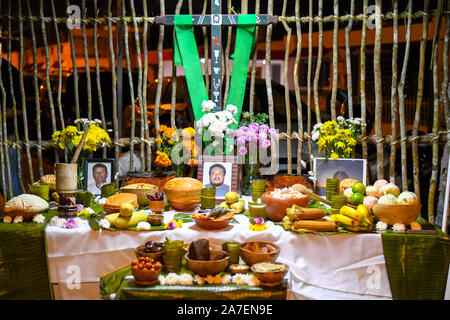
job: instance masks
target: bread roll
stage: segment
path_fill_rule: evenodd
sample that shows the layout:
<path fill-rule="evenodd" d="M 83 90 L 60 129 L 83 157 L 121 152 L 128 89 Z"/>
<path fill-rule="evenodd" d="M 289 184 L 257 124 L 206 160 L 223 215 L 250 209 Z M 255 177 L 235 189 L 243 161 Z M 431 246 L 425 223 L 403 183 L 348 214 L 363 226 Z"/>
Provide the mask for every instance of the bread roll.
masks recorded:
<path fill-rule="evenodd" d="M 5 206 L 5 213 L 15 212 L 16 213 L 30 214 L 34 213 L 37 214 L 44 211 L 48 209 L 49 205 L 47 201 L 44 200 L 38 196 L 30 194 L 23 194 L 16 197 L 14 197 L 7 202 Z"/>

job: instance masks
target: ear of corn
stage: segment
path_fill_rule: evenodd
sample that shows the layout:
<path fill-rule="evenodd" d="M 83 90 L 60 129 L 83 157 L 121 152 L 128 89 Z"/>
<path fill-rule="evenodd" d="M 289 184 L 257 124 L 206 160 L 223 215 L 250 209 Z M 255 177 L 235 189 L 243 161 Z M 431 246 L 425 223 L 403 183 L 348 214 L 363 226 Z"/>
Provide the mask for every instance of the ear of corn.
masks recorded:
<path fill-rule="evenodd" d="M 300 229 L 304 229 L 316 231 L 321 231 L 325 232 L 330 231 L 337 231 L 338 227 L 337 226 L 333 221 L 317 220 L 298 220 L 300 221 L 295 221 L 293 224 L 293 229 L 297 230 Z"/>

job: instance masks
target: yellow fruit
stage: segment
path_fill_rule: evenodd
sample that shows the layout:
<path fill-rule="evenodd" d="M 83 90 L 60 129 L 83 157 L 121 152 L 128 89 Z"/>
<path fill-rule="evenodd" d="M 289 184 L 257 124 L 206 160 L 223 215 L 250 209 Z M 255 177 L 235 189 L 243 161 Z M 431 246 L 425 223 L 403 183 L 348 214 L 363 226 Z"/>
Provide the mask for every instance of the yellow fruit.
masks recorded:
<path fill-rule="evenodd" d="M 105 216 L 105 219 L 109 221 L 112 226 L 116 225 L 115 224 L 115 221 L 119 215 L 119 213 L 113 213 L 115 214 L 110 214 Z"/>
<path fill-rule="evenodd" d="M 354 219 L 358 221 L 361 221 L 364 217 L 361 212 L 358 211 L 348 206 L 342 206 L 339 213 L 350 218 Z"/>
<path fill-rule="evenodd" d="M 238 201 L 241 195 L 235 192 L 231 191 L 232 192 L 228 192 L 225 196 L 225 199 L 228 204 L 232 204 Z"/>
<path fill-rule="evenodd" d="M 361 213 L 364 217 L 368 217 L 370 216 L 370 212 L 368 208 L 365 205 L 361 204 L 357 207 L 356 211 Z"/>
<path fill-rule="evenodd" d="M 355 227 L 360 225 L 359 221 L 356 220 L 342 214 L 336 214 L 332 216 L 332 221 L 338 222 L 344 225 L 353 226 Z"/>
<path fill-rule="evenodd" d="M 221 203 L 217 206 L 222 207 L 223 207 L 227 209 L 230 209 L 230 205 L 226 202 L 223 202 Z"/>
<path fill-rule="evenodd" d="M 114 226 L 118 229 L 127 229 L 129 226 L 131 218 L 130 216 L 124 216 L 120 215 L 115 219 Z"/>
<path fill-rule="evenodd" d="M 134 211 L 134 208 L 132 204 L 130 203 L 122 203 L 120 207 L 120 215 L 126 217 L 128 217 L 132 215 Z"/>
<path fill-rule="evenodd" d="M 233 213 L 236 214 L 242 213 L 245 209 L 245 200 L 239 200 L 239 201 L 230 205 L 230 208 L 234 210 Z"/>

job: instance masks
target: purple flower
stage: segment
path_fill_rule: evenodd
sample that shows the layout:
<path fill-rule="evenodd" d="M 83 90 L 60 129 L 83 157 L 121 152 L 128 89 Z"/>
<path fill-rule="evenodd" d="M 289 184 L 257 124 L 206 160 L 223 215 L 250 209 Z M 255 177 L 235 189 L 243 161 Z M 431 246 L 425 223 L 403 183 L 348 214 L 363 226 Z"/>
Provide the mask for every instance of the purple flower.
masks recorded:
<path fill-rule="evenodd" d="M 268 137 L 266 133 L 265 132 L 261 132 L 260 130 L 259 137 L 260 141 L 262 142 L 263 140 L 267 140 L 267 136 Z"/>
<path fill-rule="evenodd" d="M 270 128 L 268 131 L 268 132 L 271 137 L 275 137 L 274 138 L 278 136 L 277 132 L 274 128 Z"/>
<path fill-rule="evenodd" d="M 237 131 L 233 130 L 231 130 L 227 132 L 227 136 L 228 138 L 232 138 L 236 137 L 237 133 Z"/>
<path fill-rule="evenodd" d="M 245 132 L 248 131 L 248 127 L 244 126 L 241 126 L 238 130 Z"/>
<path fill-rule="evenodd" d="M 271 144 L 270 140 L 262 140 L 260 143 L 261 148 L 267 149 L 268 148 L 272 145 Z"/>
<path fill-rule="evenodd" d="M 247 149 L 243 146 L 239 148 L 239 153 L 242 155 L 246 155 L 247 153 Z"/>
<path fill-rule="evenodd" d="M 238 137 L 236 141 L 237 141 L 237 143 L 241 145 L 245 145 L 247 140 L 245 136 L 240 136 L 242 137 Z"/>
<path fill-rule="evenodd" d="M 168 224 L 167 228 L 170 229 L 176 229 L 177 227 L 177 225 L 175 221 L 170 221 Z"/>
<path fill-rule="evenodd" d="M 250 123 L 249 126 L 248 126 L 250 130 L 260 131 L 259 130 L 260 126 L 258 125 L 260 124 L 258 124 L 254 122 L 255 123 Z"/>
<path fill-rule="evenodd" d="M 267 132 L 270 128 L 266 125 L 261 125 L 259 129 L 261 130 L 259 131 Z"/>
<path fill-rule="evenodd" d="M 249 141 L 256 142 L 260 139 L 258 138 L 260 138 L 258 133 L 253 133 L 253 134 L 249 136 Z"/>
<path fill-rule="evenodd" d="M 85 207 L 81 204 L 77 204 L 77 212 L 81 212 L 84 208 Z"/>
<path fill-rule="evenodd" d="M 255 218 L 254 219 L 254 223 L 257 224 L 264 224 L 264 219 L 259 217 Z"/>
<path fill-rule="evenodd" d="M 66 229 L 70 229 L 77 228 L 77 224 L 75 220 L 73 219 L 68 219 L 64 225 L 65 230 Z"/>

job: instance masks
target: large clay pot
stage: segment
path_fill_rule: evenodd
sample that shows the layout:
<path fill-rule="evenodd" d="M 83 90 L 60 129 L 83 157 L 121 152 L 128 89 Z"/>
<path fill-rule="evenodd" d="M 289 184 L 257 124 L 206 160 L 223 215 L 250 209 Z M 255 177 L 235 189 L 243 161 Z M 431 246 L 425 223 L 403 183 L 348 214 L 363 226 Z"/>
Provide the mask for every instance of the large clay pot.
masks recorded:
<path fill-rule="evenodd" d="M 269 191 L 264 193 L 261 197 L 261 202 L 266 204 L 266 216 L 271 220 L 275 222 L 280 222 L 286 215 L 286 209 L 291 207 L 295 204 L 302 207 L 309 207 L 309 197 L 300 193 L 299 193 L 298 197 L 292 198 L 288 198 L 284 199 L 273 196 L 273 191 Z"/>

